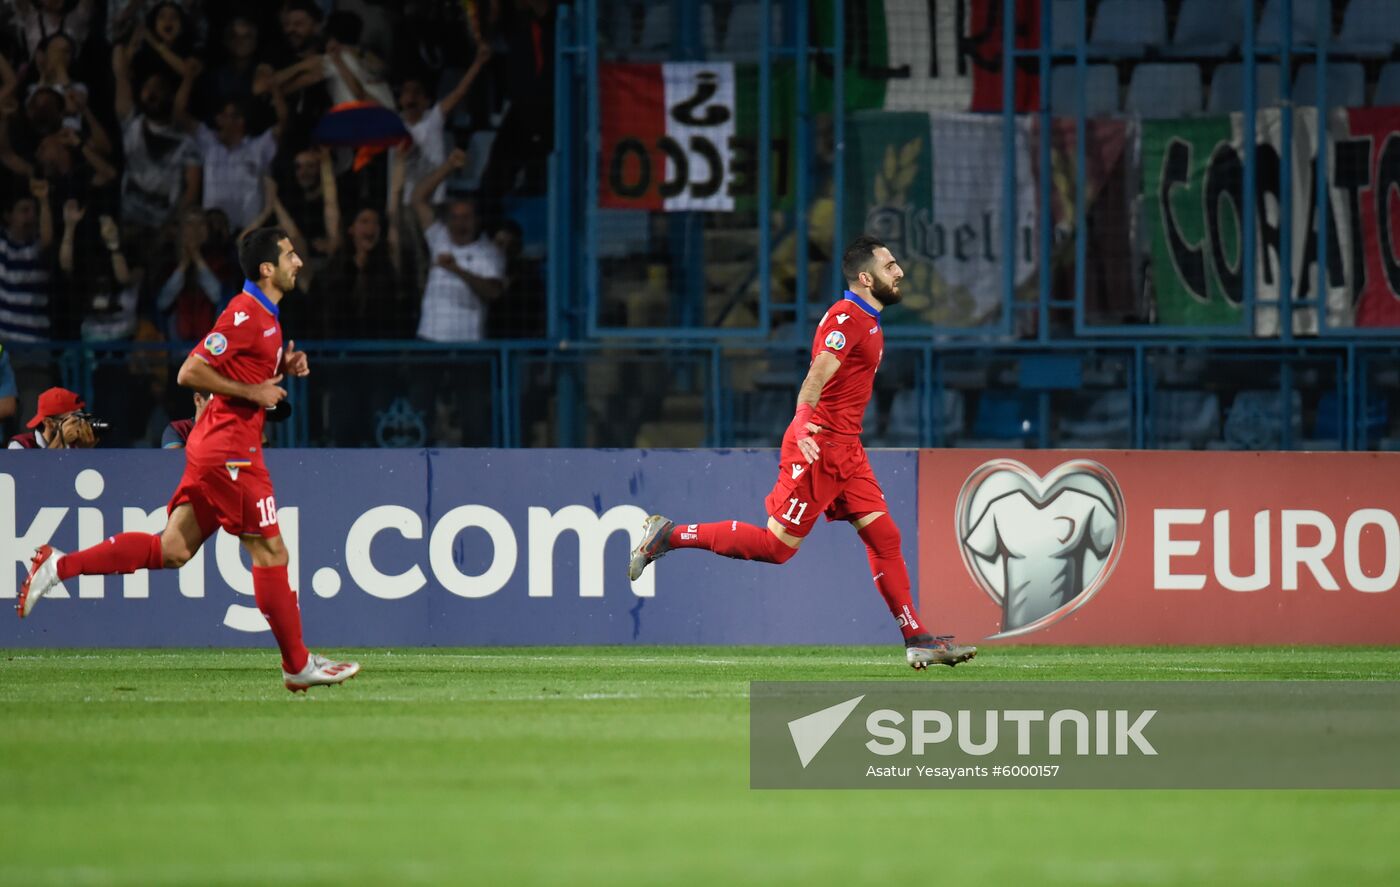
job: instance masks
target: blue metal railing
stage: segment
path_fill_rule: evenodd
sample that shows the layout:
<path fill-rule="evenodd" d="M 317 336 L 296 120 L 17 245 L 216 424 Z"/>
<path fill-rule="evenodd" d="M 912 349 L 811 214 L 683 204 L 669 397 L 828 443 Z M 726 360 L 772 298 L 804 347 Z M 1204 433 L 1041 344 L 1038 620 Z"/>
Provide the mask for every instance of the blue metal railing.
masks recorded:
<path fill-rule="evenodd" d="M 270 428 L 277 446 L 362 445 L 374 422 L 415 413 L 426 435 L 405 445 L 690 446 L 777 445 L 808 358 L 807 347 L 790 343 L 562 342 L 522 341 L 445 347 L 417 342 L 331 342 L 306 344 L 316 374 L 307 379 L 287 379 L 294 419 Z M 998 426 L 989 445 L 1048 447 L 1068 444 L 1150 448 L 1169 439 L 1154 408 L 1165 390 L 1207 391 L 1218 402 L 1216 424 L 1227 425 L 1242 392 L 1256 399 L 1272 385 L 1282 412 L 1268 421 L 1273 446 L 1286 449 L 1305 444 L 1333 449 L 1400 448 L 1400 437 L 1389 436 L 1390 403 L 1400 404 L 1400 344 L 1314 341 L 1288 343 L 1243 337 L 1205 343 L 1026 341 L 1000 344 L 888 341 L 875 401 L 893 397 L 918 417 L 895 433 L 879 432 L 897 411 L 886 404 L 871 411 L 867 445 L 942 446 L 987 442 L 981 409 L 1019 399 L 1028 434 Z M 82 393 L 96 412 L 112 420 L 99 375 L 130 366 L 134 355 L 164 355 L 167 368 L 179 365 L 184 346 L 122 343 L 98 346 L 76 343 L 6 349 L 23 377 L 40 365 L 50 372 L 48 384 L 60 384 Z M 481 431 L 460 438 L 465 415 L 453 427 L 458 436 L 444 441 L 433 429 L 434 414 L 447 401 L 481 419 Z M 1121 423 L 1121 432 L 1096 437 L 1075 431 L 1080 413 Z M 1242 442 L 1218 430 L 1194 445 L 1229 448 Z M 188 399 L 174 388 L 172 372 L 158 400 L 188 407 Z M 337 438 L 347 427 L 324 419 L 348 408 L 353 439 Z M 668 407 L 674 404 L 692 412 L 668 425 Z M 1318 440 L 1311 427 L 1335 429 L 1335 435 Z M 961 422 L 943 414 L 950 403 L 962 411 Z M 361 386 L 363 378 L 377 382 L 379 394 Z M 124 428 L 117 439 L 142 437 Z M 1296 400 L 1309 421 L 1290 410 Z"/>

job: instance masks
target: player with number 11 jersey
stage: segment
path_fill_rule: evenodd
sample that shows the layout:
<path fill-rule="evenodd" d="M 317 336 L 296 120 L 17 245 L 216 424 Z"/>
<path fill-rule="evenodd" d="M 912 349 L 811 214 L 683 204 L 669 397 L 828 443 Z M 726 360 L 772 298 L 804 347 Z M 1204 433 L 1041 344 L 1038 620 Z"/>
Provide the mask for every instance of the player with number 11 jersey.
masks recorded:
<path fill-rule="evenodd" d="M 818 516 L 850 522 L 865 543 L 874 581 L 904 637 L 906 662 L 918 670 L 934 662 L 952 666 L 974 657 L 977 648 L 957 644 L 949 636 L 933 636 L 915 610 L 898 530 L 860 439 L 862 421 L 883 354 L 882 310 L 901 301 L 898 286 L 904 274 L 886 246 L 870 236 L 860 236 L 847 247 L 841 264 L 849 289 L 822 317 L 813 340 L 811 366 L 800 390 L 795 414 L 782 439 L 778 477 L 765 502 L 768 517 L 767 528 L 736 521 L 683 524 L 654 514 L 646 520 L 642 539 L 629 561 L 629 578 L 635 581 L 649 564 L 675 548 L 702 548 L 728 557 L 780 564 L 790 559 L 811 531 Z"/>

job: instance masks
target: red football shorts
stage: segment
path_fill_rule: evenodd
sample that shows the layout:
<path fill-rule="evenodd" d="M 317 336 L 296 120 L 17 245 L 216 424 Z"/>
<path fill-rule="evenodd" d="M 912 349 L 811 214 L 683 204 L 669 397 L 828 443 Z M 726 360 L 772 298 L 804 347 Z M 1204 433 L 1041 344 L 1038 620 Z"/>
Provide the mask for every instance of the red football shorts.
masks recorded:
<path fill-rule="evenodd" d="M 201 529 L 207 537 L 221 527 L 229 533 L 240 536 L 251 535 L 271 538 L 279 535 L 273 486 L 266 468 L 242 461 L 208 466 L 187 463 L 184 475 L 168 506 L 168 512 L 187 502 L 192 506 Z"/>
<path fill-rule="evenodd" d="M 790 428 L 783 438 L 778 478 L 765 503 L 767 513 L 781 523 L 792 536 L 805 537 L 811 530 L 818 514 L 824 513 L 828 521 L 856 519 L 864 514 L 889 511 L 860 439 L 853 436 L 834 437 L 820 433 L 815 436 L 821 455 L 817 461 L 809 464 L 798 448 Z"/>

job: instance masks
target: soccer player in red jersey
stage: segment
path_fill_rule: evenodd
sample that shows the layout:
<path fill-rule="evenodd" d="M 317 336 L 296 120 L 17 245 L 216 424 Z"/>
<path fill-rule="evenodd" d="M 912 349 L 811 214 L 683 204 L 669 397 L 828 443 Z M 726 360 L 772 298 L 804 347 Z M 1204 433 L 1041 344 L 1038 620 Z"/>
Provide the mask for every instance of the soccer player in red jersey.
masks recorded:
<path fill-rule="evenodd" d="M 309 375 L 307 356 L 290 342 L 284 354 L 278 304 L 293 287 L 302 262 L 284 231 L 266 227 L 249 233 L 239 245 L 239 259 L 247 279 L 243 291 L 232 299 L 207 336 L 188 356 L 177 375 L 181 385 L 215 395 L 186 442 L 186 470 L 168 506 L 169 521 L 161 535 L 130 532 L 116 535 L 95 546 L 67 555 L 45 544 L 36 551 L 16 607 L 21 618 L 28 616 L 37 602 L 58 583 L 74 576 L 130 573 L 140 569 L 181 568 L 219 527 L 238 536 L 250 554 L 256 604 L 267 620 L 281 651 L 284 685 L 295 693 L 314 685 L 338 684 L 358 674 L 359 663 L 334 661 L 307 651 L 303 643 L 299 606 L 287 576 L 288 555 L 278 527 L 273 487 L 262 457 L 262 433 L 266 414 L 287 396 L 279 384 L 285 372 L 299 377 Z"/>
<path fill-rule="evenodd" d="M 902 300 L 898 288 L 903 272 L 887 247 L 871 236 L 856 237 L 843 254 L 842 269 L 850 289 L 821 319 L 813 341 L 811 366 L 799 392 L 796 413 L 782 440 L 778 480 L 766 500 L 767 528 L 730 520 L 714 523 L 677 523 L 655 514 L 648 518 L 642 543 L 632 552 L 628 576 L 635 581 L 649 564 L 673 549 L 700 548 L 733 558 L 781 564 L 793 557 L 821 514 L 830 520 L 848 520 L 865 543 L 875 584 L 903 633 L 908 664 L 919 670 L 934 662 L 952 666 L 975 657 L 976 648 L 955 643 L 950 636 L 932 636 L 912 603 L 908 572 L 900 550 L 901 538 L 858 435 L 883 353 L 881 310 Z"/>

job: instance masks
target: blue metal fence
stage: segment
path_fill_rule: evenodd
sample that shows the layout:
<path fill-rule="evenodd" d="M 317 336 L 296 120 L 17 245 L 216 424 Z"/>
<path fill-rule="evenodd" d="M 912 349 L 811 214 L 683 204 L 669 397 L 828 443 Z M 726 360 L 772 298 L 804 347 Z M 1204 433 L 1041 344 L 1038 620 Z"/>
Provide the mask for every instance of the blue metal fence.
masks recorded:
<path fill-rule="evenodd" d="M 702 212 L 620 216 L 600 207 L 602 131 L 601 64 L 616 61 L 704 60 L 710 52 L 699 25 L 720 4 L 707 0 L 638 4 L 628 0 L 581 0 L 557 9 L 555 151 L 550 160 L 547 251 L 548 339 L 441 346 L 412 342 L 312 343 L 310 353 L 322 372 L 293 384 L 294 420 L 272 431 L 280 445 L 713 446 L 776 444 L 803 373 L 813 321 L 836 295 L 847 198 L 850 102 L 843 71 L 860 50 L 846 31 L 851 15 L 870 15 L 880 4 L 838 0 L 756 0 L 758 37 L 744 63 L 756 64 L 756 205 L 727 230 Z M 956 3 L 963 23 L 976 3 L 1000 30 L 1000 58 L 1038 73 L 1038 252 L 1033 292 L 1017 294 L 1016 93 L 1015 77 L 1001 78 L 1001 140 L 999 310 L 992 321 L 969 327 L 893 324 L 866 437 L 872 445 L 1123 446 L 1400 448 L 1400 343 L 1392 328 L 1362 329 L 1330 325 L 1324 285 L 1295 301 L 1292 237 L 1278 238 L 1278 308 L 1261 306 L 1256 296 L 1258 69 L 1267 62 L 1280 66 L 1281 145 L 1293 143 L 1292 65 L 1305 56 L 1326 74 L 1335 9 L 1329 0 L 1284 2 L 1277 42 L 1258 42 L 1254 3 L 1246 2 L 1237 51 L 1244 67 L 1239 257 L 1244 301 L 1238 324 L 1206 326 L 1101 322 L 1089 306 L 1088 149 L 1087 85 L 1090 63 L 1100 55 L 1088 27 L 1095 6 L 1084 0 L 1041 4 L 1037 45 L 1017 46 L 1017 0 L 939 0 L 925 4 L 931 29 L 947 3 Z M 36 380 L 62 381 L 102 406 L 102 372 L 165 346 L 73 344 L 11 352 Z M 1073 274 L 1067 285 L 1055 279 L 1051 127 L 1072 116 Z M 661 6 L 671 9 L 669 46 L 625 51 L 603 39 L 619 15 L 635 7 L 648 15 Z M 751 269 L 729 282 L 717 324 L 701 303 L 708 248 L 724 234 Z M 1293 151 L 1279 151 L 1278 218 L 1291 221 L 1295 204 L 1313 196 L 1293 193 Z M 607 311 L 634 308 L 649 299 L 665 307 L 667 322 L 617 323 Z M 1327 207 L 1332 167 L 1320 134 L 1313 176 L 1318 207 Z M 1051 106 L 1055 66 L 1073 66 L 1074 108 Z M 1314 9 L 1317 41 L 1294 43 L 1293 3 Z M 152 382 L 162 410 L 177 418 L 182 402 L 168 378 Z M 790 160 L 771 148 L 791 136 L 791 194 L 777 200 L 775 183 Z M 633 253 L 617 226 L 663 245 L 652 255 Z M 1319 76 L 1314 98 L 1319 134 L 1326 131 L 1327 76 Z M 1253 336 L 1262 310 L 1277 310 L 1277 336 Z M 1317 316 L 1317 335 L 1295 332 L 1294 314 L 1303 309 Z M 1318 248 L 1316 281 L 1328 281 L 1328 248 Z M 1327 245 L 1328 212 L 1318 211 L 1315 235 Z M 130 440 L 150 440 L 148 430 L 124 429 Z M 818 224 L 818 205 L 831 216 L 830 232 Z M 824 62 L 831 95 L 820 98 Z M 739 312 L 752 322 L 728 323 Z"/>

